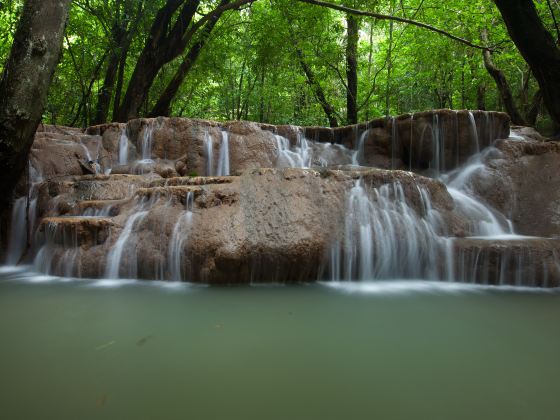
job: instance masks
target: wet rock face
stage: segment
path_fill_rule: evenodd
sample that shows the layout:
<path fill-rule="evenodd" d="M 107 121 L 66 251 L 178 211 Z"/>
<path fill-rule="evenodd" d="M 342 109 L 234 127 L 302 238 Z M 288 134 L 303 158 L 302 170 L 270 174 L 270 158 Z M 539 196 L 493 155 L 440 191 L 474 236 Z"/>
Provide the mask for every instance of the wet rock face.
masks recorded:
<path fill-rule="evenodd" d="M 224 123 L 203 120 L 176 118 L 135 119 L 126 124 L 111 124 L 89 128 L 86 133 L 103 137 L 103 146 L 114 160 L 118 160 L 119 139 L 124 131 L 128 139 L 128 160 L 152 159 L 163 162 L 172 162 L 171 167 L 180 175 L 216 175 L 225 132 L 228 136 L 230 173 L 247 169 L 277 166 L 279 155 L 277 135 L 285 137 L 293 147 L 301 136 L 318 143 L 330 143 L 343 146 L 348 150 L 360 150 L 359 164 L 389 169 L 405 169 L 442 171 L 452 169 L 463 163 L 475 152 L 493 143 L 496 139 L 507 138 L 509 134 L 509 116 L 497 112 L 436 110 L 391 118 L 373 120 L 367 123 L 338 128 L 279 126 L 239 121 Z M 332 164 L 351 163 L 337 156 L 337 149 L 333 147 L 328 150 L 320 150 Z M 167 178 L 176 174 L 164 175 L 164 170 L 154 170 Z M 314 160 L 308 166 L 321 165 L 320 160 Z M 136 168 L 135 173 L 146 172 Z M 211 152 L 211 162 L 207 159 Z"/>
<path fill-rule="evenodd" d="M 560 266 L 557 259 L 560 254 L 560 241 L 533 238 L 510 240 L 506 239 L 494 240 L 466 238 L 454 241 L 454 247 L 455 259 L 453 280 L 458 281 L 497 285 L 507 285 L 541 287 L 560 287 Z"/>
<path fill-rule="evenodd" d="M 485 167 L 474 174 L 470 181 L 473 192 L 493 207 L 511 219 L 516 233 L 527 235 L 547 237 L 560 237 L 560 142 L 534 141 L 534 135 L 530 132 L 526 137 L 527 129 L 521 131 L 514 131 L 513 139 L 499 141 L 496 145 L 496 149 L 489 152 L 485 160 Z"/>
<path fill-rule="evenodd" d="M 514 128 L 511 139 L 494 141 L 509 136 L 508 119 L 506 114 L 440 110 L 334 129 L 317 127 L 276 126 L 246 122 L 217 123 L 209 121 L 173 118 L 137 119 L 125 124 L 108 124 L 81 130 L 47 126 L 39 129 L 31 156 L 33 209 L 38 234 L 36 266 L 42 271 L 66 276 L 93 277 L 116 276 L 215 283 L 294 282 L 322 279 L 423 278 L 541 286 L 560 285 L 558 239 L 477 239 L 484 222 L 505 225 L 508 217 L 518 234 L 560 237 L 560 145 L 544 140 L 528 128 Z M 435 176 L 465 162 L 478 150 L 492 144 L 475 163 L 436 180 L 419 174 Z M 83 162 L 96 155 L 105 171 L 110 169 L 112 174 L 84 175 Z M 456 192 L 457 188 L 481 201 L 473 204 Z M 281 167 L 291 165 L 313 167 L 302 169 Z M 26 180 L 19 192 L 25 196 Z"/>
<path fill-rule="evenodd" d="M 50 178 L 69 175 L 81 175 L 85 173 L 84 166 L 89 160 L 98 160 L 103 170 L 111 167 L 111 157 L 103 147 L 101 137 L 83 134 L 80 130 L 66 127 L 46 126 L 39 126 L 30 154 L 30 164 L 44 178 Z"/>
<path fill-rule="evenodd" d="M 115 200 L 120 189 L 107 186 L 120 180 L 85 178 L 67 180 L 67 191 L 56 196 L 48 207 L 53 209 L 42 224 L 51 227 L 50 236 L 43 241 L 50 244 L 48 256 L 41 259 L 43 269 L 54 274 L 63 274 L 61 266 L 74 273 L 87 273 L 96 277 L 105 274 L 108 258 L 132 217 L 142 213 L 135 223 L 119 262 L 121 276 L 132 275 L 148 279 L 168 279 L 173 268 L 171 257 L 175 233 L 179 226 L 184 241 L 178 250 L 180 271 L 184 280 L 209 283 L 296 282 L 321 278 L 333 241 L 342 236 L 346 215 L 347 192 L 360 178 L 372 191 L 388 183 L 398 183 L 411 205 L 420 216 L 424 210 L 419 193 L 419 187 L 430 196 L 433 208 L 438 211 L 448 227 L 457 222 L 452 218 L 453 201 L 440 182 L 405 172 L 377 170 L 355 171 L 287 169 L 250 169 L 239 177 L 154 179 L 148 182 L 142 176 L 127 176 L 129 183 L 138 187 L 132 197 Z M 84 208 L 107 209 L 102 217 L 76 217 Z M 178 225 L 185 214 L 190 194 L 192 198 L 191 224 Z M 55 217 L 61 207 L 68 209 L 64 217 Z M 107 194 L 108 189 L 116 194 Z"/>

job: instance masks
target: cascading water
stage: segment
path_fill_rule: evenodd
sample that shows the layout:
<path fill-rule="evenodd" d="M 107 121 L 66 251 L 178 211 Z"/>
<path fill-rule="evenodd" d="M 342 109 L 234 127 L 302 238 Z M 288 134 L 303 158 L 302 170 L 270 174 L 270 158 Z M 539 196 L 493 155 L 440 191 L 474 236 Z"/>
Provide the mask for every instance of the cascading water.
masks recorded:
<path fill-rule="evenodd" d="M 203 139 L 206 158 L 206 176 L 213 176 L 213 140 L 208 130 L 206 130 L 204 134 L 204 139 Z"/>
<path fill-rule="evenodd" d="M 153 163 L 152 156 L 152 144 L 154 128 L 154 124 L 151 122 L 145 126 L 143 133 L 141 147 L 142 158 L 141 163 Z"/>
<path fill-rule="evenodd" d="M 128 149 L 129 142 L 127 134 L 126 127 L 124 127 L 121 132 L 119 139 L 119 165 L 126 165 L 128 162 Z"/>
<path fill-rule="evenodd" d="M 436 233 L 439 218 L 429 201 L 429 194 L 418 185 L 418 197 L 422 205 L 423 214 L 419 214 L 409 203 L 405 196 L 403 188 L 399 182 L 389 183 L 377 188 L 367 188 L 360 179 L 353 187 L 348 194 L 346 209 L 346 219 L 343 243 L 336 241 L 331 249 L 330 278 L 334 280 L 363 280 L 401 278 L 445 278 L 445 274 L 438 266 L 438 259 L 445 253 L 447 241 Z"/>
<path fill-rule="evenodd" d="M 297 141 L 295 149 L 296 153 L 300 156 L 302 166 L 300 167 L 306 168 L 311 167 L 312 161 L 312 150 L 307 139 L 301 129 L 297 129 Z"/>
<path fill-rule="evenodd" d="M 129 239 L 134 229 L 143 219 L 149 213 L 149 203 L 144 200 L 138 206 L 139 210 L 132 214 L 128 219 L 121 233 L 113 246 L 107 256 L 105 276 L 111 279 L 116 279 L 120 278 L 121 273 L 125 268 L 126 277 L 131 278 L 136 277 L 136 269 L 137 265 L 136 261 L 135 244 Z M 125 251 L 129 260 L 126 265 L 121 263 Z"/>
<path fill-rule="evenodd" d="M 17 199 L 16 199 L 13 205 L 11 218 L 7 252 L 5 260 L 5 263 L 9 265 L 17 265 L 25 252 L 27 245 L 27 197 L 22 197 Z"/>
<path fill-rule="evenodd" d="M 435 174 L 437 177 L 444 169 L 444 159 L 441 158 L 446 155 L 444 155 L 443 144 L 443 139 L 439 123 L 439 116 L 435 113 L 433 117 L 432 130 L 432 158 L 430 162 L 430 168 Z"/>
<path fill-rule="evenodd" d="M 365 129 L 360 135 L 357 143 L 356 148 L 352 155 L 352 164 L 354 165 L 358 165 L 363 164 L 364 160 L 364 154 L 365 141 L 369 133 L 369 129 Z"/>
<path fill-rule="evenodd" d="M 27 196 L 21 197 L 15 200 L 12 209 L 10 226 L 5 263 L 9 265 L 15 265 L 19 263 L 25 255 L 28 245 L 28 239 L 33 237 L 35 231 L 37 200 L 38 202 L 39 187 L 43 180 L 41 175 L 29 161 L 29 191 Z"/>
<path fill-rule="evenodd" d="M 188 191 L 186 197 L 185 210 L 179 217 L 174 227 L 169 245 L 168 258 L 168 264 L 171 280 L 176 281 L 187 280 L 187 276 L 182 269 L 182 265 L 185 247 L 192 224 L 194 201 L 194 192 Z"/>
<path fill-rule="evenodd" d="M 474 141 L 475 148 L 475 152 L 476 154 L 480 153 L 479 135 L 478 134 L 476 123 L 473 113 L 470 110 L 468 113 L 469 124 L 469 128 L 471 133 L 471 137 Z"/>
<path fill-rule="evenodd" d="M 81 266 L 80 262 L 81 250 L 78 238 L 78 231 L 77 226 L 60 224 L 58 221 L 51 221 L 44 225 L 42 231 L 37 233 L 43 244 L 39 250 L 34 261 L 34 266 L 38 271 L 50 274 L 61 274 L 67 277 L 81 277 Z"/>
<path fill-rule="evenodd" d="M 226 130 L 222 130 L 221 133 L 222 141 L 220 147 L 220 151 L 218 165 L 216 175 L 219 176 L 230 176 L 230 169 L 229 146 L 229 134 Z"/>

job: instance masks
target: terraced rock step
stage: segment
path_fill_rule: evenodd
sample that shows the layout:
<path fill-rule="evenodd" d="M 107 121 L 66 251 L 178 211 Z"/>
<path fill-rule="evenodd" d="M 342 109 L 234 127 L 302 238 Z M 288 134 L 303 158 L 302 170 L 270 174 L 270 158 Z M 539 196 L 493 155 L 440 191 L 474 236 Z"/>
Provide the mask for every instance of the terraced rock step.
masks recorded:
<path fill-rule="evenodd" d="M 104 244 L 110 234 L 110 229 L 116 226 L 115 222 L 109 217 L 66 216 L 65 216 L 59 217 L 46 217 L 41 220 L 38 231 L 45 243 L 55 244 L 65 248 L 88 247 Z"/>
<path fill-rule="evenodd" d="M 454 263 L 455 273 L 454 280 L 464 282 L 471 282 L 500 285 L 504 284 L 546 287 L 560 287 L 560 239 L 518 236 L 511 238 L 463 238 L 454 240 Z"/>
<path fill-rule="evenodd" d="M 128 199 L 119 200 L 118 198 L 114 200 L 86 200 L 77 202 L 73 212 L 73 215 L 108 217 L 112 217 L 119 214 L 121 206 L 128 202 Z"/>

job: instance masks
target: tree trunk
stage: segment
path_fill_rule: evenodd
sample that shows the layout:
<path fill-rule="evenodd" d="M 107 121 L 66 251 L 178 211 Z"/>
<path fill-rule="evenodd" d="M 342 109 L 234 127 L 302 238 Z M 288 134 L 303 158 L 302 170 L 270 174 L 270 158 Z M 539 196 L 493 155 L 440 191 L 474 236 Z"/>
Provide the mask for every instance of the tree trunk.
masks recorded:
<path fill-rule="evenodd" d="M 113 115 L 118 107 L 124 74 L 124 67 L 126 64 L 126 58 L 131 42 L 141 18 L 144 4 L 143 0 L 136 5 L 136 10 L 131 22 L 127 22 L 127 16 L 131 16 L 133 11 L 131 7 L 125 6 L 121 16 L 120 6 L 118 1 L 115 12 L 117 16 L 111 32 L 111 40 L 112 46 L 103 84 L 98 94 L 96 113 L 94 121 L 95 124 L 101 124 L 107 122 L 112 97 L 115 90 L 115 84 L 117 84 L 117 92 L 115 96 L 115 103 L 113 107 Z M 126 3 L 130 6 L 131 3 Z"/>
<path fill-rule="evenodd" d="M 477 109 L 480 110 L 486 110 L 485 97 L 486 92 L 486 88 L 484 84 L 479 84 L 477 87 Z"/>
<path fill-rule="evenodd" d="M 555 125 L 556 134 L 560 134 L 560 85 L 560 50 L 557 46 L 552 36 L 545 28 L 536 11 L 535 6 L 532 0 L 494 0 L 502 16 L 508 30 L 509 35 L 524 58 L 529 65 L 538 83 L 543 96 L 543 101 Z"/>
<path fill-rule="evenodd" d="M 0 84 L 0 210 L 6 208 L 10 201 L 15 187 L 27 165 L 29 151 L 33 142 L 35 133 L 46 104 L 48 90 L 61 53 L 61 47 L 69 8 L 71 0 L 26 0 L 24 7 Z"/>
<path fill-rule="evenodd" d="M 357 63 L 357 51 L 359 35 L 359 26 L 358 19 L 354 16 L 348 13 L 346 17 L 347 25 L 346 63 L 347 87 L 347 124 L 357 124 L 358 120 L 358 108 L 357 104 L 358 86 Z"/>
<path fill-rule="evenodd" d="M 124 73 L 130 44 L 121 53 L 120 61 L 118 69 L 117 79 L 114 98 L 113 103 L 113 120 L 118 115 L 120 108 L 121 98 L 124 82 Z"/>
<path fill-rule="evenodd" d="M 164 116 L 170 116 L 171 105 L 187 75 L 190 71 L 207 41 L 215 25 L 223 13 L 220 13 L 213 16 L 203 28 L 197 41 L 193 44 L 173 77 L 159 98 L 156 104 L 150 113 L 151 117 Z M 220 6 L 228 4 L 231 0 L 221 0 Z"/>
<path fill-rule="evenodd" d="M 179 0 L 168 0 L 158 12 L 151 27 L 149 36 L 137 62 L 122 103 L 119 107 L 118 115 L 114 119 L 125 122 L 138 116 L 141 108 L 156 77 L 162 66 L 175 58 L 183 52 L 186 43 L 182 38 L 190 24 L 200 1 L 196 0 L 189 1 Z M 184 2 L 184 4 L 175 23 L 171 30 L 172 20 L 175 13 Z"/>
<path fill-rule="evenodd" d="M 327 118 L 329 122 L 330 127 L 337 127 L 338 124 L 334 108 L 327 100 L 324 92 L 321 86 L 316 79 L 314 74 L 312 70 L 307 64 L 304 59 L 302 50 L 296 47 L 296 52 L 300 65 L 306 76 L 308 84 L 312 87 L 313 91 Z"/>
<path fill-rule="evenodd" d="M 534 127 L 536 124 L 537 118 L 539 114 L 542 103 L 543 96 L 540 88 L 534 95 L 530 106 L 527 112 L 526 120 L 528 125 Z"/>
<path fill-rule="evenodd" d="M 96 114 L 94 120 L 94 124 L 101 124 L 106 122 L 113 93 L 113 89 L 116 79 L 119 62 L 119 47 L 111 52 L 108 63 L 102 88 L 99 90 L 97 103 Z"/>
<path fill-rule="evenodd" d="M 526 125 L 526 123 L 516 107 L 510 87 L 504 74 L 499 68 L 497 68 L 493 62 L 490 51 L 484 49 L 483 56 L 484 66 L 495 82 L 506 111 L 510 116 L 513 123 L 517 125 Z M 487 31 L 485 28 L 481 34 L 481 38 L 486 43 L 488 42 Z"/>
<path fill-rule="evenodd" d="M 217 14 L 254 2 L 256 0 L 235 0 L 219 6 L 199 19 L 196 23 L 192 22 L 201 0 L 167 0 L 164 6 L 160 8 L 152 25 L 148 38 L 137 62 L 122 103 L 119 107 L 119 111 L 114 119 L 125 122 L 138 116 L 142 105 L 146 102 L 151 87 L 157 75 L 163 66 L 182 54 L 196 32 Z M 178 9 L 180 10 L 174 24 L 172 21 Z"/>

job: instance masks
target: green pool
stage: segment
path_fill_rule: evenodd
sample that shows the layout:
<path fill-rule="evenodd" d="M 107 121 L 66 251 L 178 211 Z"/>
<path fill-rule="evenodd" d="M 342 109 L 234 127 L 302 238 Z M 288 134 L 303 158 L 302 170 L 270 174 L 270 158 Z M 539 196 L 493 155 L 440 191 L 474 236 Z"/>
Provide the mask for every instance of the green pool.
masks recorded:
<path fill-rule="evenodd" d="M 430 282 L 389 282 L 217 288 L 158 282 L 65 280 L 5 269 L 0 274 L 0 419 L 413 419 L 417 420 L 500 419 L 557 420 L 560 416 L 560 292 L 554 290 L 504 289 Z"/>

